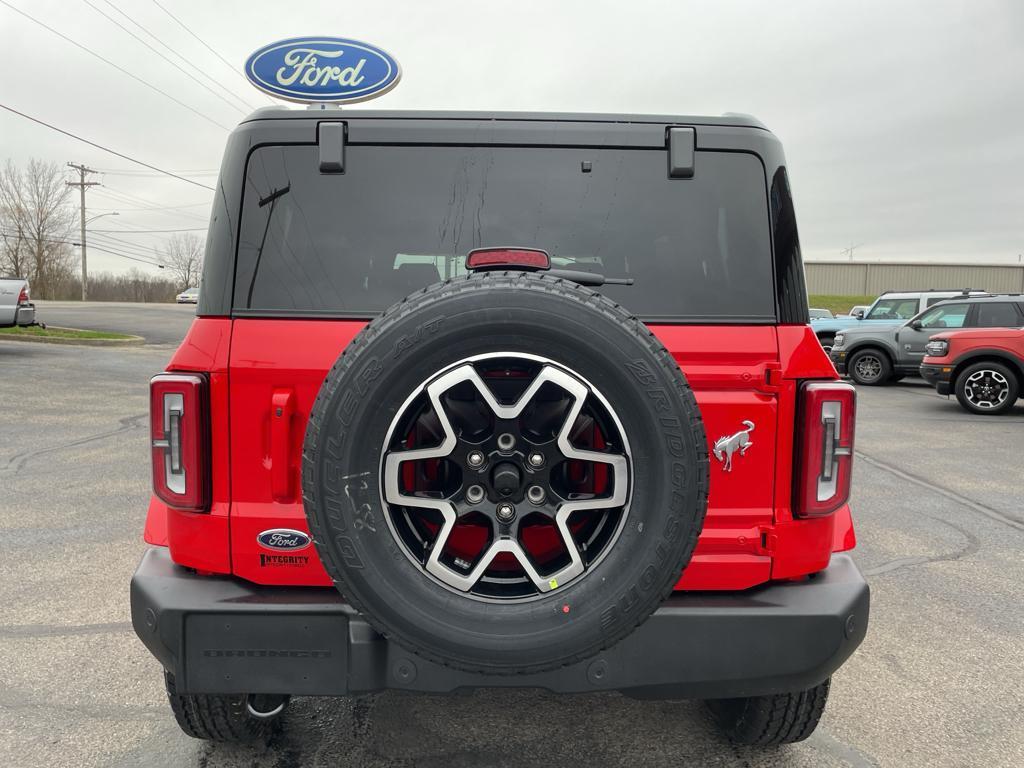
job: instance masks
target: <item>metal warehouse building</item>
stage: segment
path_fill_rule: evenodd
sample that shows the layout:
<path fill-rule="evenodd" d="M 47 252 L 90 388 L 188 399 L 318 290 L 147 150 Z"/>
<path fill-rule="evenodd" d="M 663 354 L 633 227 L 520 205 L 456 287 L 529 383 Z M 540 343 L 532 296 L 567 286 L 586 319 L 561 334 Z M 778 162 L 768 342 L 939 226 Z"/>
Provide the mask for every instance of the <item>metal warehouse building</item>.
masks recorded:
<path fill-rule="evenodd" d="M 1024 265 L 933 264 L 913 263 L 879 263 L 836 261 L 805 262 L 808 294 L 841 295 L 877 295 L 887 290 L 921 290 L 931 288 L 967 288 L 1008 293 L 1024 293 Z"/>

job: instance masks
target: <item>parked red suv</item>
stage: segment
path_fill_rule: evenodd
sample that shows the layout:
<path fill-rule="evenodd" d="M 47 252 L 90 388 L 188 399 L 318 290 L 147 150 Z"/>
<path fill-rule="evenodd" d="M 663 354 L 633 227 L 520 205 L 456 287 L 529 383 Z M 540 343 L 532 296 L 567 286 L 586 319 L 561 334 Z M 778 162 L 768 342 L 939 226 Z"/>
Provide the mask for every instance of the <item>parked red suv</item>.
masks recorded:
<path fill-rule="evenodd" d="M 196 319 L 185 340 L 151 387 L 153 494 L 146 525 L 147 551 L 131 583 L 133 625 L 165 670 L 170 704 L 184 732 L 203 739 L 238 739 L 266 734 L 292 695 L 351 695 L 386 689 L 438 693 L 478 687 L 538 687 L 565 693 L 613 690 L 648 698 L 704 698 L 733 740 L 770 745 L 800 740 L 812 733 L 825 706 L 830 677 L 862 641 L 868 621 L 869 589 L 848 554 L 856 542 L 848 504 L 854 439 L 854 389 L 841 382 L 808 325 L 808 307 L 794 213 L 781 145 L 752 118 L 269 110 L 257 111 L 232 133 L 221 168 Z"/>
<path fill-rule="evenodd" d="M 979 414 L 1001 414 L 1010 411 L 1021 396 L 1024 382 L 1024 328 L 979 328 L 967 330 L 944 332 L 931 336 L 926 346 L 926 355 L 920 367 L 921 376 L 944 395 L 954 394 L 962 407 L 969 412 Z"/>

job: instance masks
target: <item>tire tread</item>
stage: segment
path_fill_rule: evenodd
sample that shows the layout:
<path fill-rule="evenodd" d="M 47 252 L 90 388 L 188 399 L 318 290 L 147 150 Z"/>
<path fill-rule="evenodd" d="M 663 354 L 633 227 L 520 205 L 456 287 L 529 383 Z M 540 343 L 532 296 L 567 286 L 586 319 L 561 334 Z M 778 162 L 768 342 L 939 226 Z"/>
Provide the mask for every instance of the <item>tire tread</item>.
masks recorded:
<path fill-rule="evenodd" d="M 774 746 L 799 742 L 809 737 L 817 726 L 826 706 L 831 680 L 827 680 L 808 690 L 709 702 L 709 706 L 728 737 L 736 743 L 754 746 Z"/>
<path fill-rule="evenodd" d="M 383 636 L 421 657 L 438 664 L 473 672 L 513 675 L 522 675 L 571 666 L 610 647 L 640 626 L 671 593 L 696 546 L 706 512 L 710 471 L 706 434 L 695 396 L 678 364 L 654 334 L 639 318 L 599 292 L 564 279 L 523 272 L 495 271 L 460 276 L 423 288 L 400 301 L 369 322 L 343 351 L 328 373 L 311 410 L 302 454 L 303 500 L 310 532 L 315 543 L 324 542 L 327 532 L 317 514 L 310 512 L 319 508 L 313 479 L 315 458 L 312 446 L 317 444 L 326 402 L 333 398 L 341 375 L 352 363 L 356 353 L 409 314 L 464 292 L 500 288 L 539 291 L 575 302 L 582 301 L 608 318 L 621 324 L 649 350 L 662 368 L 670 372 L 678 397 L 684 401 L 692 419 L 688 425 L 696 451 L 697 502 L 693 507 L 692 519 L 684 521 L 689 533 L 677 565 L 663 569 L 661 584 L 652 592 L 636 622 L 555 663 L 546 663 L 507 670 L 464 662 L 454 663 L 443 655 L 411 642 L 381 621 L 353 594 L 345 590 L 344 571 L 331 555 L 328 547 L 316 546 L 324 567 L 334 584 L 355 609 Z"/>
<path fill-rule="evenodd" d="M 224 742 L 236 742 L 256 740 L 268 736 L 274 719 L 262 719 L 253 717 L 245 710 L 245 697 L 203 694 L 181 694 L 177 692 L 174 676 L 165 671 L 165 686 L 170 706 L 182 731 L 193 738 Z"/>

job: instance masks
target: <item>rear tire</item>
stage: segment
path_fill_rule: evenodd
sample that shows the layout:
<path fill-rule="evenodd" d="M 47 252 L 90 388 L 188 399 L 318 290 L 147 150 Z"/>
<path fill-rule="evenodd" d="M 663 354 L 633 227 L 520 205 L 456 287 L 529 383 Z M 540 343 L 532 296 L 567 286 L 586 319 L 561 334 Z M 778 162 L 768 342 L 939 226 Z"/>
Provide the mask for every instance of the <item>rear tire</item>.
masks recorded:
<path fill-rule="evenodd" d="M 816 728 L 824 711 L 828 696 L 830 680 L 826 681 L 808 690 L 798 692 L 707 701 L 708 706 L 719 725 L 731 741 L 740 744 L 758 746 L 772 746 L 795 743 L 808 738 Z"/>
<path fill-rule="evenodd" d="M 856 351 L 847 360 L 847 372 L 849 376 L 855 383 L 870 386 L 877 386 L 885 384 L 891 380 L 893 373 L 893 366 L 887 354 L 875 348 L 869 348 Z"/>
<path fill-rule="evenodd" d="M 284 695 L 228 696 L 204 694 L 181 694 L 177 692 L 174 676 L 165 671 L 165 686 L 171 708 L 182 731 L 189 736 L 198 739 L 225 742 L 242 742 L 267 738 L 279 724 L 281 713 L 289 701 L 289 697 Z M 249 708 L 267 715 L 259 717 L 254 716 Z"/>
<path fill-rule="evenodd" d="M 970 365 L 960 372 L 955 382 L 955 394 L 961 406 L 970 413 L 985 415 L 998 415 L 1010 411 L 1014 406 L 1020 394 L 1020 382 L 1017 375 L 1008 367 L 1000 363 L 986 361 Z"/>

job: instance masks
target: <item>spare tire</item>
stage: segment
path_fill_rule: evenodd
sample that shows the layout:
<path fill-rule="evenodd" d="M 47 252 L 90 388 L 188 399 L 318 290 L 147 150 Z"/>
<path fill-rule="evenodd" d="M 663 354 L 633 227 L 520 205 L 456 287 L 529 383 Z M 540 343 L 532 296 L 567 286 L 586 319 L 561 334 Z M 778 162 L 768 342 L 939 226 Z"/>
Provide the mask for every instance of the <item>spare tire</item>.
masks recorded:
<path fill-rule="evenodd" d="M 332 366 L 310 413 L 303 454 L 303 497 L 311 533 L 324 566 L 345 598 L 380 632 L 424 658 L 460 669 L 498 674 L 547 670 L 576 662 L 614 644 L 647 618 L 671 591 L 692 554 L 705 516 L 709 473 L 706 437 L 695 398 L 676 362 L 642 322 L 599 293 L 553 277 L 521 272 L 490 272 L 447 281 L 412 295 L 367 325 Z"/>

